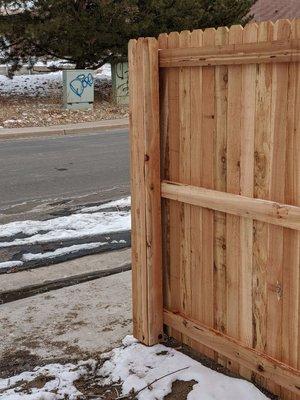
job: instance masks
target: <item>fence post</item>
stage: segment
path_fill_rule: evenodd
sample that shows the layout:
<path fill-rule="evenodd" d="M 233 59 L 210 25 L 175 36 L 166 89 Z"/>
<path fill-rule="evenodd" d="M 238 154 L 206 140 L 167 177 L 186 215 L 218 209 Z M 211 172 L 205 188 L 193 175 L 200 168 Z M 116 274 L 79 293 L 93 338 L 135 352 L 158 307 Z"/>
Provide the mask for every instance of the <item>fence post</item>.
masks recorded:
<path fill-rule="evenodd" d="M 131 161 L 132 224 L 132 252 L 133 286 L 133 316 L 134 336 L 143 343 L 147 345 L 154 345 L 162 338 L 163 328 L 162 262 L 161 208 L 160 147 L 159 116 L 159 80 L 158 57 L 158 41 L 153 38 L 143 38 L 136 40 L 131 40 L 129 44 L 129 77 L 130 111 Z"/>

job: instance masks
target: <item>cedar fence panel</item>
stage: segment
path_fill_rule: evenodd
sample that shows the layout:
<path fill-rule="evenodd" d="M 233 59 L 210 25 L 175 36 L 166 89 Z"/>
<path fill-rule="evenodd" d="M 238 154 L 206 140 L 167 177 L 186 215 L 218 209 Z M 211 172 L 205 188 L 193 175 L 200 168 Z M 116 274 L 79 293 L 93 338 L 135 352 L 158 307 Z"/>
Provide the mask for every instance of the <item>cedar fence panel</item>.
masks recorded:
<path fill-rule="evenodd" d="M 225 28 L 178 32 L 160 35 L 159 39 L 145 38 L 130 41 L 129 49 L 131 124 L 133 292 L 134 335 L 145 344 L 152 345 L 161 341 L 164 325 L 170 335 L 239 374 L 258 383 L 284 399 L 300 400 L 300 20 L 280 20 L 274 24 L 270 22 Z"/>

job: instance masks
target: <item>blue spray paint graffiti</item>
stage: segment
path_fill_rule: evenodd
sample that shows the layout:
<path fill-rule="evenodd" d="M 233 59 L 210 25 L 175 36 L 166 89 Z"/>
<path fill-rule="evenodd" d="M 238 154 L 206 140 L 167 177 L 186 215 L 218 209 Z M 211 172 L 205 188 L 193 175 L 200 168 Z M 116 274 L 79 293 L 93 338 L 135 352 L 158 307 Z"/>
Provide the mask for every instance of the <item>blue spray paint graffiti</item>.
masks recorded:
<path fill-rule="evenodd" d="M 94 80 L 94 79 L 91 73 L 87 74 L 88 75 L 82 74 L 78 75 L 75 79 L 70 82 L 70 89 L 79 97 L 81 97 L 87 87 L 92 87 Z"/>

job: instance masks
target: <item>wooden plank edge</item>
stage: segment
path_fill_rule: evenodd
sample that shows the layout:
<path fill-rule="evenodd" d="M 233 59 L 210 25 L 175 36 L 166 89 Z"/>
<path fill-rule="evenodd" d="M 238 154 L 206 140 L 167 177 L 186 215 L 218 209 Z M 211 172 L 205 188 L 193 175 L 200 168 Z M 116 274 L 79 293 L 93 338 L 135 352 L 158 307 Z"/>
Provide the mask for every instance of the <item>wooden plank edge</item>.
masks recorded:
<path fill-rule="evenodd" d="M 300 230 L 300 207 L 278 203 L 273 201 L 253 198 L 243 196 L 204 188 L 167 181 L 163 181 L 161 185 L 161 194 L 163 198 L 169 199 L 222 212 L 265 222 L 275 225 L 284 227 L 296 230 Z"/>
<path fill-rule="evenodd" d="M 144 166 L 145 192 L 146 228 L 147 279 L 148 330 L 148 340 L 147 345 L 153 345 L 159 343 L 163 338 L 163 285 L 162 244 L 161 205 L 160 164 L 160 117 L 159 92 L 158 41 L 154 38 L 145 38 L 146 45 L 144 51 L 144 111 L 144 137 L 145 143 Z"/>
<path fill-rule="evenodd" d="M 289 51 L 285 53 L 269 52 L 265 54 L 229 54 L 225 56 L 185 56 L 181 57 L 177 56 L 171 56 L 165 59 L 160 59 L 159 64 L 159 68 L 184 67 L 208 66 L 225 65 L 234 65 L 268 63 L 283 63 L 300 62 L 300 52 Z"/>
<path fill-rule="evenodd" d="M 164 323 L 169 326 L 196 341 L 206 346 L 236 362 L 277 383 L 294 393 L 300 396 L 300 371 L 289 366 L 263 353 L 244 345 L 235 339 L 223 334 L 222 333 L 183 316 L 165 309 L 164 312 Z"/>
<path fill-rule="evenodd" d="M 186 48 L 164 49 L 159 49 L 159 61 L 160 67 L 196 66 L 215 65 L 226 65 L 234 63 L 247 63 L 270 62 L 290 62 L 299 60 L 300 39 L 293 39 L 291 40 L 277 40 L 272 42 L 231 44 L 215 46 L 197 47 Z"/>
<path fill-rule="evenodd" d="M 177 55 L 181 56 L 192 55 L 224 55 L 233 53 L 238 54 L 257 53 L 261 52 L 262 53 L 272 51 L 282 52 L 289 51 L 295 51 L 300 50 L 300 39 L 291 39 L 289 40 L 277 40 L 261 42 L 239 43 L 234 43 L 210 46 L 203 46 L 183 47 L 169 48 L 163 49 L 159 49 L 160 57 L 167 58 L 171 56 Z"/>

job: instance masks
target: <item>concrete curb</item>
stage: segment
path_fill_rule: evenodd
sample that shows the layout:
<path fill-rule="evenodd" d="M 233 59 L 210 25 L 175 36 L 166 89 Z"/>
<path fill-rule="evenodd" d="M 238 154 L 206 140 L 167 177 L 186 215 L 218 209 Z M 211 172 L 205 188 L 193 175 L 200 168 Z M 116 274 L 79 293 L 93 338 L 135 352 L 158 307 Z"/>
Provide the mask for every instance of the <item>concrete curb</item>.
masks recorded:
<path fill-rule="evenodd" d="M 115 268 L 90 272 L 63 278 L 52 281 L 47 281 L 43 283 L 39 284 L 35 284 L 28 286 L 21 287 L 16 290 L 9 290 L 4 292 L 0 292 L 0 305 L 26 298 L 34 296 L 42 293 L 46 293 L 53 290 L 57 290 L 62 288 L 76 285 L 94 280 L 118 274 L 129 271 L 132 269 L 131 263 L 127 263 Z"/>
<path fill-rule="evenodd" d="M 75 134 L 82 133 L 95 133 L 110 130 L 125 129 L 129 129 L 129 120 L 126 118 L 123 119 L 107 120 L 96 122 L 90 122 L 66 125 L 60 125 L 45 127 L 20 128 L 4 129 L 0 129 L 0 140 L 18 139 L 27 138 L 34 138 L 50 136 L 62 136 Z"/>

